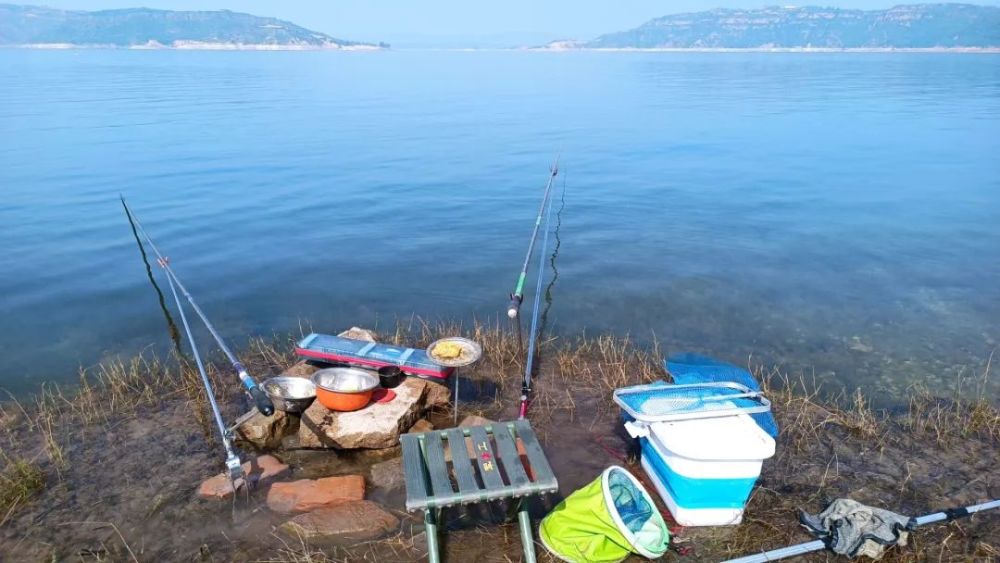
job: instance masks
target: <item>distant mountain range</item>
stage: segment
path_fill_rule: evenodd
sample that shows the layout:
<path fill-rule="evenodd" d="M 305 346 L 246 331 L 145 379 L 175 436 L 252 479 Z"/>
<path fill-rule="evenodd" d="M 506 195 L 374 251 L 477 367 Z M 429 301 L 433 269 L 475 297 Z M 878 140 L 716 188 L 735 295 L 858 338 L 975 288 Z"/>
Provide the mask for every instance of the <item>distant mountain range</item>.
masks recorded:
<path fill-rule="evenodd" d="M 282 20 L 229 11 L 172 11 L 141 8 L 94 11 L 69 11 L 36 6 L 0 4 L 0 45 L 13 46 L 101 46 L 158 48 L 275 49 L 305 49 L 374 48 L 384 46 L 339 39 Z"/>
<path fill-rule="evenodd" d="M 868 11 L 817 7 L 771 7 L 759 9 L 717 9 L 703 12 L 669 15 L 651 20 L 634 29 L 603 35 L 589 41 L 561 41 L 550 44 L 549 48 L 669 49 L 828 48 L 832 49 L 869 48 L 1000 48 L 1000 7 L 959 4 L 916 4 L 897 6 L 889 9 Z"/>

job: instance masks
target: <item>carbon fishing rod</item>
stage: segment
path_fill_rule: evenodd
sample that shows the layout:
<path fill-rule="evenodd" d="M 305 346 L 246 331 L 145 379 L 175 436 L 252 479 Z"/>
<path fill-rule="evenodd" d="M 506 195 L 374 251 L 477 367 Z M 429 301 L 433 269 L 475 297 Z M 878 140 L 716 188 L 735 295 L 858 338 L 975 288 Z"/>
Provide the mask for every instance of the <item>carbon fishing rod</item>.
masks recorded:
<path fill-rule="evenodd" d="M 170 266 L 168 259 L 163 256 L 141 223 L 128 207 L 123 197 L 122 202 L 127 213 L 158 258 L 158 263 L 164 270 L 169 280 L 173 281 L 202 321 L 232 365 L 246 391 L 252 396 L 259 412 L 266 416 L 270 416 L 274 411 L 273 404 L 249 373 L 245 367 L 226 344 L 215 328 L 176 275 Z"/>
<path fill-rule="evenodd" d="M 522 392 L 518 418 L 525 419 L 530 403 L 530 397 L 532 381 L 532 374 L 537 342 L 539 321 L 540 303 L 543 297 L 542 290 L 543 275 L 551 221 L 552 200 L 548 198 L 545 214 L 545 227 L 539 257 L 537 280 L 534 298 L 527 356 L 525 364 L 525 369 L 522 381 Z M 550 177 L 550 185 L 557 172 L 557 163 Z"/>
<path fill-rule="evenodd" d="M 507 312 L 509 319 L 515 319 L 518 317 L 523 298 L 524 285 L 526 280 L 530 262 L 534 247 L 545 210 L 550 197 L 551 188 L 558 173 L 558 169 L 559 157 L 558 156 L 550 169 L 550 173 L 543 196 L 541 205 L 538 212 L 526 255 L 525 259 L 514 290 L 510 295 L 511 300 Z"/>

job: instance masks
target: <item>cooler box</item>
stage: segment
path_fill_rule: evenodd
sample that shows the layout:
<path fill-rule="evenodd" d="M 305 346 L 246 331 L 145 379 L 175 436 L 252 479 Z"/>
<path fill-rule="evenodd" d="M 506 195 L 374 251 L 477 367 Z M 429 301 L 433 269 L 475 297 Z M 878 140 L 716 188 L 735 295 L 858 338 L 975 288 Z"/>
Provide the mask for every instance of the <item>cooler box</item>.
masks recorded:
<path fill-rule="evenodd" d="M 705 526 L 732 525 L 741 523 L 744 507 L 760 474 L 763 460 L 774 456 L 775 441 L 747 414 L 731 416 L 655 423 L 649 425 L 649 436 L 640 438 L 642 466 L 677 522 L 684 526 Z"/>
<path fill-rule="evenodd" d="M 425 350 L 402 347 L 379 343 L 350 339 L 338 336 L 311 333 L 297 344 L 295 351 L 298 356 L 319 361 L 348 364 L 376 369 L 387 366 L 399 366 L 404 373 L 439 380 L 443 380 L 450 376 L 454 368 L 444 367 L 430 360 Z"/>

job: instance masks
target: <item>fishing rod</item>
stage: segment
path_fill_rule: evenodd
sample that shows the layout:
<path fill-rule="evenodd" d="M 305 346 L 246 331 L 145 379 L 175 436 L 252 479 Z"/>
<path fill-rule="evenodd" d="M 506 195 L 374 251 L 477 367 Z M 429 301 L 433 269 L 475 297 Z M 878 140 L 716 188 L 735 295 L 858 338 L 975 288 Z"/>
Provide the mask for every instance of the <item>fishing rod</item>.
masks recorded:
<path fill-rule="evenodd" d="M 223 421 L 214 393 L 195 340 L 179 297 L 173 279 L 168 275 L 167 280 L 177 306 L 182 324 L 190 345 L 195 362 L 207 394 L 213 415 L 219 431 L 226 454 L 226 467 L 234 492 L 246 483 L 241 460 L 234 450 L 230 438 L 230 434 Z"/>
<path fill-rule="evenodd" d="M 727 561 L 723 563 L 764 563 L 801 555 L 827 548 L 827 543 L 821 539 L 808 542 Z M 970 506 L 950 509 L 910 519 L 905 529 L 911 530 L 917 527 L 936 522 L 949 521 L 968 516 L 975 513 L 1000 507 L 1000 499 Z"/>
<path fill-rule="evenodd" d="M 542 286 L 545 260 L 551 222 L 552 200 L 549 199 L 546 211 L 545 228 L 539 258 L 537 281 L 533 305 L 531 326 L 529 336 L 529 341 L 524 373 L 522 381 L 522 389 L 521 402 L 519 410 L 519 419 L 525 419 L 530 403 L 530 396 L 532 380 L 532 375 L 538 330 L 540 303 L 542 299 Z M 550 177 L 550 185 L 557 172 L 557 163 Z"/>
<path fill-rule="evenodd" d="M 185 297 L 211 334 L 219 347 L 227 357 L 245 389 L 251 395 L 259 412 L 266 416 L 272 415 L 274 411 L 273 404 L 239 360 L 223 340 L 212 324 L 171 268 L 168 259 L 162 255 L 140 221 L 134 216 L 122 197 L 122 202 L 129 217 L 134 223 L 156 255 L 160 266 L 164 269 L 169 280 L 173 282 Z"/>
<path fill-rule="evenodd" d="M 507 312 L 509 319 L 515 319 L 518 317 L 521 304 L 523 301 L 523 292 L 530 261 L 539 230 L 546 207 L 554 180 L 558 173 L 558 169 L 559 157 L 558 156 L 550 169 L 550 173 L 544 193 L 541 205 L 537 215 L 536 220 L 522 268 L 520 273 L 514 290 L 510 295 L 511 300 Z"/>

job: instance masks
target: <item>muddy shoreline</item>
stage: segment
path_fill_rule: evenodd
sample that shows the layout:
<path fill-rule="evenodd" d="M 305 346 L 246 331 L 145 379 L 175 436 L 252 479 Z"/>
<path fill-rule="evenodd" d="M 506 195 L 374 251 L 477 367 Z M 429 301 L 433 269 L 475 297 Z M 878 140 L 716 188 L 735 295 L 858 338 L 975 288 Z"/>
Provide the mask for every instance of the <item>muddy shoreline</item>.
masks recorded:
<path fill-rule="evenodd" d="M 140 359 L 104 365 L 84 375 L 78 389 L 47 388 L 33 400 L 0 404 L 0 501 L 0 559 L 18 561 L 412 561 L 421 558 L 420 518 L 404 512 L 402 487 L 370 487 L 367 496 L 401 518 L 400 529 L 384 538 L 353 545 L 314 545 L 282 533 L 278 527 L 287 518 L 267 511 L 261 490 L 229 501 L 199 500 L 194 493 L 201 481 L 222 469 L 222 458 L 195 372 L 177 363 Z M 673 542 L 693 548 L 689 555 L 668 554 L 669 561 L 713 561 L 812 539 L 798 526 L 795 508 L 819 511 L 827 501 L 843 496 L 913 515 L 1000 497 L 1000 413 L 993 397 L 951 399 L 912 389 L 909 408 L 890 413 L 873 410 L 861 394 L 834 401 L 819 399 L 804 381 L 792 381 L 773 371 L 762 372 L 781 430 L 775 458 L 768 460 L 740 527 L 679 530 Z M 639 474 L 631 442 L 623 434 L 609 393 L 615 387 L 664 377 L 656 351 L 637 348 L 625 339 L 608 336 L 573 341 L 549 340 L 544 344 L 531 419 L 560 483 L 560 493 L 531 507 L 536 521 L 562 497 L 590 481 L 609 464 L 624 464 Z M 515 342 L 500 328 L 441 326 L 383 335 L 386 341 L 426 344 L 441 334 L 463 334 L 482 342 L 485 354 L 480 366 L 463 373 L 462 396 L 478 399 L 460 404 L 460 415 L 478 414 L 495 420 L 514 419 L 520 381 Z M 908 547 L 890 551 L 885 560 L 1000 561 L 1000 515 L 994 511 L 967 520 L 919 529 Z M 442 548 L 446 561 L 510 561 L 519 559 L 520 545 L 515 525 L 502 525 L 503 508 L 446 512 Z M 292 467 L 292 479 L 358 473 L 371 480 L 371 466 L 399 455 L 395 449 L 369 452 L 269 451 Z M 256 374 L 278 373 L 294 363 L 289 339 L 253 342 L 240 356 Z M 221 363 L 210 369 L 226 419 L 233 420 L 249 406 Z M 35 487 L 17 467 L 35 467 L 43 479 Z M 441 426 L 451 419 L 447 409 L 432 414 Z M 538 546 L 540 561 L 554 560 Z M 823 553 L 799 560 L 828 560 Z"/>

